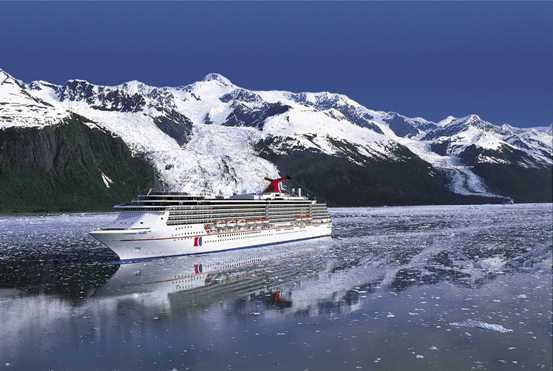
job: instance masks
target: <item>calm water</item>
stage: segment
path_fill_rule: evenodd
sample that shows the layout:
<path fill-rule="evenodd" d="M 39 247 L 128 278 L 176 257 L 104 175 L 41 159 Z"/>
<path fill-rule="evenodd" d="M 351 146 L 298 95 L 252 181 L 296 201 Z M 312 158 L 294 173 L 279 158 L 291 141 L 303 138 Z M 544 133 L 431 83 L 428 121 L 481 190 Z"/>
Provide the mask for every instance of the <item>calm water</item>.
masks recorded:
<path fill-rule="evenodd" d="M 202 256 L 165 259 L 122 265 L 111 263 L 115 256 L 86 235 L 87 231 L 110 222 L 114 214 L 81 214 L 46 216 L 0 216 L 0 369 L 27 370 L 354 370 L 552 370 L 552 204 L 544 205 L 332 209 L 334 235 L 332 240 L 276 246 Z"/>

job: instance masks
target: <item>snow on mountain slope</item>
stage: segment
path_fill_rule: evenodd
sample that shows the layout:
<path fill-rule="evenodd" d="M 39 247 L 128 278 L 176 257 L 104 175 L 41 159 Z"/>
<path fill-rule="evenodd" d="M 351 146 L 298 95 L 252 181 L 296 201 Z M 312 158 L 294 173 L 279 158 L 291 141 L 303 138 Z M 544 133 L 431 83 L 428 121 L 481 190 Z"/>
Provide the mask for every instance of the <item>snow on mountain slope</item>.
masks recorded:
<path fill-rule="evenodd" d="M 175 103 L 179 111 L 188 117 L 196 124 L 205 123 L 209 123 L 222 124 L 231 111 L 230 103 L 225 103 L 220 100 L 221 97 L 230 92 L 236 87 L 225 78 L 217 74 L 208 74 L 203 80 L 172 91 L 176 99 Z"/>
<path fill-rule="evenodd" d="M 15 126 L 20 126 L 37 127 L 55 124 L 68 117 L 69 113 L 65 110 L 52 106 L 36 97 L 28 93 L 23 84 L 1 69 L 0 70 L 0 129 Z"/>
<path fill-rule="evenodd" d="M 256 155 L 253 150 L 254 143 L 261 138 L 260 133 L 250 128 L 231 128 L 214 123 L 205 125 L 206 116 L 213 122 L 222 123 L 231 110 L 228 103 L 222 102 L 219 98 L 236 88 L 220 75 L 210 74 L 205 80 L 184 87 L 170 88 L 153 88 L 137 81 L 109 87 L 101 87 L 79 80 L 79 84 L 70 82 L 63 87 L 37 82 L 31 84 L 32 92 L 51 103 L 91 119 L 99 126 L 122 138 L 134 153 L 145 154 L 152 162 L 168 189 L 175 191 L 229 195 L 234 193 L 259 191 L 263 186 L 263 176 L 278 176 L 278 171 L 274 165 Z M 173 109 L 191 119 L 194 124 L 190 141 L 181 145 L 173 138 L 160 129 L 154 120 Z M 129 99 L 139 104 L 129 105 L 124 99 Z M 72 92 L 68 86 L 78 89 Z M 143 99 L 135 98 L 138 93 Z"/>
<path fill-rule="evenodd" d="M 336 154 L 341 150 L 333 144 L 332 140 L 344 140 L 365 149 L 364 153 L 368 158 L 375 155 L 394 156 L 386 149 L 394 142 L 383 135 L 356 125 L 344 118 L 337 115 L 330 116 L 325 112 L 306 110 L 291 110 L 284 114 L 269 118 L 266 122 L 263 131 L 263 137 L 271 137 L 290 138 L 300 147 L 307 149 L 316 149 L 323 153 L 330 154 Z M 288 148 L 277 148 L 281 151 Z"/>
<path fill-rule="evenodd" d="M 415 137 L 423 134 L 430 129 L 434 128 L 436 124 L 423 118 L 410 118 L 394 112 L 387 112 L 371 110 L 344 95 L 326 92 L 315 93 L 311 92 L 298 93 L 294 93 L 279 91 L 263 91 L 257 93 L 265 100 L 271 102 L 284 102 L 289 105 L 293 106 L 297 106 L 304 109 L 308 107 L 320 112 L 325 112 L 331 117 L 347 120 L 356 125 L 390 137 Z"/>
<path fill-rule="evenodd" d="M 512 160 L 506 159 L 503 153 L 507 151 L 520 151 L 528 158 L 523 161 L 519 161 L 519 165 L 527 167 L 547 166 L 553 164 L 552 151 L 552 136 L 545 131 L 517 128 L 507 125 L 498 126 L 484 120 L 474 114 L 461 118 L 449 118 L 441 122 L 436 129 L 430 131 L 420 139 L 433 143 L 431 148 L 439 154 L 462 158 L 466 152 L 471 149 L 481 150 L 484 154 L 480 154 L 475 161 L 482 163 L 505 163 Z"/>
<path fill-rule="evenodd" d="M 102 127 L 119 136 L 137 153 L 146 153 L 153 161 L 164 181 L 172 189 L 193 192 L 221 192 L 227 195 L 235 192 L 259 190 L 262 186 L 259 180 L 266 176 L 279 174 L 275 166 L 257 156 L 253 149 L 256 142 L 269 137 L 282 137 L 304 149 L 310 148 L 329 154 L 335 154 L 340 151 L 332 144 L 332 140 L 346 141 L 359 146 L 360 151 L 367 156 L 387 156 L 393 160 L 393 154 L 387 150 L 393 142 L 375 125 L 377 131 L 352 124 L 344 115 L 334 108 L 322 110 L 319 106 L 302 104 L 294 94 L 283 92 L 252 92 L 235 86 L 227 79 L 217 74 L 210 74 L 203 80 L 186 86 L 156 88 L 137 82 L 132 82 L 109 87 L 97 86 L 81 80 L 72 80 L 60 87 L 42 82 L 33 82 L 29 86 L 33 93 L 52 104 L 80 114 L 92 120 Z M 159 129 L 154 121 L 155 117 L 162 116 L 171 109 L 188 118 L 194 125 L 191 141 L 180 146 L 174 139 Z M 249 109 L 250 119 L 256 112 L 264 119 L 259 131 L 246 126 L 228 127 L 230 118 L 238 107 L 243 111 Z M 363 111 L 363 107 L 343 96 L 334 95 L 351 106 Z M 287 107 L 272 113 L 266 108 Z M 324 93 L 328 99 L 331 93 Z M 309 94 L 311 98 L 319 95 Z"/>
<path fill-rule="evenodd" d="M 483 120 L 477 115 L 472 114 L 461 118 L 450 116 L 437 123 L 436 127 L 428 131 L 416 140 L 404 139 L 399 141 L 409 148 L 419 156 L 437 168 L 444 170 L 449 176 L 451 189 L 456 193 L 466 195 L 475 195 L 489 197 L 498 196 L 491 192 L 483 179 L 474 172 L 474 165 L 481 163 L 488 163 L 509 166 L 513 164 L 524 167 L 538 167 L 549 166 L 553 163 L 552 150 L 552 136 L 544 131 L 517 128 L 507 125 L 498 126 Z M 524 156 L 514 156 L 517 150 Z"/>
<path fill-rule="evenodd" d="M 436 126 L 439 127 L 443 127 L 448 125 L 449 124 L 453 121 L 457 119 L 457 118 L 451 115 L 450 115 L 436 123 Z"/>
<path fill-rule="evenodd" d="M 62 86 L 39 82 L 32 82 L 29 87 L 35 95 L 54 105 L 60 105 L 66 109 L 89 117 L 125 139 L 135 150 L 144 151 L 153 146 L 147 141 L 154 141 L 161 145 L 167 144 L 152 132 L 156 130 L 148 118 L 162 114 L 169 109 L 174 109 L 197 125 L 229 125 L 229 117 L 237 108 L 253 110 L 276 104 L 287 108 L 273 113 L 265 112 L 263 136 L 277 136 L 291 138 L 307 148 L 317 148 L 326 153 L 336 153 L 327 138 L 343 140 L 363 146 L 371 146 L 371 152 L 385 154 L 386 148 L 396 136 L 388 123 L 399 118 L 416 126 L 424 126 L 431 123 L 421 118 L 412 119 L 396 114 L 370 110 L 343 95 L 330 93 L 294 93 L 275 91 L 251 91 L 237 87 L 219 74 L 208 74 L 205 79 L 186 86 L 154 88 L 135 81 L 113 86 L 99 86 L 80 80 L 71 80 Z M 317 136 L 317 145 L 305 137 L 311 135 Z M 130 116 L 129 123 L 122 122 L 122 117 Z M 130 132 L 129 128 L 135 128 L 135 133 Z M 420 130 L 409 128 L 419 134 Z"/>
<path fill-rule="evenodd" d="M 234 193 L 246 193 L 257 192 L 265 186 L 263 177 L 278 177 L 278 169 L 270 162 L 261 158 L 254 152 L 253 147 L 260 136 L 256 130 L 251 128 L 231 128 L 218 125 L 207 125 L 199 124 L 194 127 L 192 139 L 183 148 L 148 152 L 150 158 L 170 190 L 174 190 L 192 193 L 205 193 L 213 195 L 230 195 Z"/>
<path fill-rule="evenodd" d="M 84 80 L 70 80 L 60 86 L 39 80 L 25 85 L 0 70 L 0 127 L 56 125 L 73 112 L 83 116 L 110 133 L 122 138 L 134 154 L 145 154 L 151 160 L 167 189 L 199 193 L 231 194 L 235 192 L 248 192 L 261 190 L 263 176 L 277 176 L 278 170 L 274 164 L 260 157 L 255 148 L 259 142 L 270 143 L 274 152 L 285 155 L 291 151 L 314 151 L 328 155 L 342 157 L 359 164 L 357 154 L 369 160 L 399 161 L 396 155 L 397 146 L 406 147 L 417 156 L 450 175 L 452 191 L 464 195 L 492 196 L 483 180 L 472 171 L 473 163 L 465 163 L 468 149 L 482 150 L 477 160 L 501 164 L 509 161 L 501 150 L 508 148 L 523 152 L 526 166 L 551 166 L 551 130 L 513 128 L 507 125 L 496 126 L 474 115 L 461 118 L 449 117 L 437 123 L 421 118 L 410 118 L 397 113 L 371 110 L 344 95 L 325 92 L 294 93 L 285 91 L 252 91 L 237 86 L 219 74 L 208 74 L 203 80 L 177 87 L 156 87 L 137 81 L 110 86 L 96 85 Z M 346 148 L 355 148 L 356 156 L 350 156 Z"/>
<path fill-rule="evenodd" d="M 504 135 L 511 132 L 508 129 L 496 126 L 481 119 L 478 115 L 473 114 L 468 116 L 460 118 L 452 118 L 451 116 L 444 120 L 442 120 L 437 128 L 428 132 L 422 139 L 438 141 L 448 140 L 451 144 L 450 152 L 454 154 L 467 145 L 475 144 L 484 148 L 497 149 L 501 142 L 500 135 Z"/>
<path fill-rule="evenodd" d="M 454 156 L 442 155 L 432 151 L 431 146 L 432 143 L 418 140 L 406 139 L 400 139 L 400 142 L 424 160 L 433 165 L 433 166 L 446 172 L 449 178 L 451 190 L 458 194 L 469 196 L 496 197 L 499 195 L 490 192 L 481 178 L 472 171 L 471 167 L 463 164 L 460 159 Z"/>

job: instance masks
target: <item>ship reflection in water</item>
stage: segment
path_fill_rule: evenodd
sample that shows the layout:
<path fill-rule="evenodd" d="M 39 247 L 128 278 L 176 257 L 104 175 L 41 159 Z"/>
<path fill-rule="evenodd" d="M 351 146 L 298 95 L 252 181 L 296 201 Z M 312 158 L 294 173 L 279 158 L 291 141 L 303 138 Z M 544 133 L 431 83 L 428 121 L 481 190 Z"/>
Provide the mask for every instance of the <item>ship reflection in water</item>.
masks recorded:
<path fill-rule="evenodd" d="M 505 206 L 359 209 L 333 209 L 334 238 L 206 255 L 161 259 L 125 264 L 110 263 L 103 249 L 89 241 L 71 243 L 75 236 L 106 221 L 111 215 L 83 214 L 79 216 L 23 217 L 0 217 L 0 251 L 6 251 L 0 262 L 0 369 L 121 370 L 223 370 L 383 369 L 388 370 L 551 369 L 551 205 L 513 205 Z M 44 236 L 45 230 L 51 232 L 41 246 L 30 245 L 30 236 Z"/>
<path fill-rule="evenodd" d="M 158 259 L 140 263 L 121 264 L 113 275 L 105 284 L 94 290 L 93 298 L 117 298 L 117 300 L 136 300 L 141 305 L 156 307 L 160 313 L 177 316 L 182 313 L 188 313 L 200 310 L 212 304 L 235 298 L 246 297 L 249 301 L 259 297 L 269 307 L 279 308 L 291 307 L 290 292 L 290 284 L 299 279 L 323 270 L 321 259 L 307 270 L 301 268 L 301 260 L 316 254 L 323 254 L 332 243 L 329 238 L 321 241 L 304 243 L 293 243 L 272 248 L 262 248 L 193 257 Z"/>

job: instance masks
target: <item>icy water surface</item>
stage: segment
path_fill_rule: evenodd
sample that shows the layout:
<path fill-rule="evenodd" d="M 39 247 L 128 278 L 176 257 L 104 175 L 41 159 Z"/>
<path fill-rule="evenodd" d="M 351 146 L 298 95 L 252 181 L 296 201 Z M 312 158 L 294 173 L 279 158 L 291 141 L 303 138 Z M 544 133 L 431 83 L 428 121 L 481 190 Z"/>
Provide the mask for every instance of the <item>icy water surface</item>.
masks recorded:
<path fill-rule="evenodd" d="M 122 265 L 112 263 L 114 255 L 88 237 L 85 233 L 114 219 L 114 214 L 79 214 L 48 216 L 0 216 L 0 370 L 397 370 L 552 370 L 552 289 L 551 285 L 552 205 L 540 205 L 369 208 L 333 209 L 334 239 L 252 249 L 201 256 L 163 259 Z"/>

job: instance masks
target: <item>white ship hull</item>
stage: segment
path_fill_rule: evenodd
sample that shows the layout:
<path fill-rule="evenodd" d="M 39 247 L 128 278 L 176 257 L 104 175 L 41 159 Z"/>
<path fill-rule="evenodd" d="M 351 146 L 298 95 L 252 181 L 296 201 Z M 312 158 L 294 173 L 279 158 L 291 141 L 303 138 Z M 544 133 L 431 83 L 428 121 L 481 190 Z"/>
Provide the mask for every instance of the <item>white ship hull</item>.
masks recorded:
<path fill-rule="evenodd" d="M 111 226 L 90 232 L 92 236 L 114 251 L 123 260 L 129 260 L 169 256 L 202 254 L 237 249 L 262 246 L 331 236 L 331 220 L 325 205 L 301 196 L 301 189 L 294 196 L 281 192 L 280 186 L 287 178 L 268 179 L 272 184 L 261 194 L 250 194 L 234 195 L 229 198 L 218 197 L 214 198 L 171 192 L 163 193 L 149 192 L 126 204 L 114 206 L 122 211 Z"/>
<path fill-rule="evenodd" d="M 158 229 L 131 229 L 101 230 L 90 232 L 92 236 L 114 251 L 123 260 L 130 260 L 159 257 L 202 254 L 237 249 L 263 246 L 296 241 L 327 237 L 331 236 L 331 223 L 322 223 L 317 225 L 293 226 L 289 225 L 277 226 L 272 228 L 256 229 L 242 228 L 238 226 L 230 230 L 219 232 L 206 231 L 204 225 L 200 224 L 187 226 L 185 230 L 181 227 L 164 226 Z"/>

